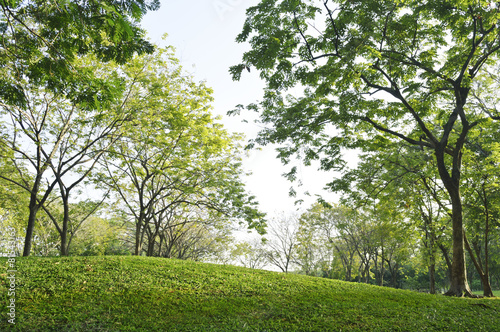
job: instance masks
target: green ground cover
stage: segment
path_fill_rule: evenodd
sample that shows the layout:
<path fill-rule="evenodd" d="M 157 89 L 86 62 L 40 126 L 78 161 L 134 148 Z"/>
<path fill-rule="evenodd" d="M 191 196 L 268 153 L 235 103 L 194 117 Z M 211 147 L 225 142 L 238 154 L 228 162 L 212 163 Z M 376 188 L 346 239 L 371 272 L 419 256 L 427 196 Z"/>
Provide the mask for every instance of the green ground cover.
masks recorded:
<path fill-rule="evenodd" d="M 493 290 L 493 295 L 496 297 L 500 297 L 500 290 Z M 479 291 L 474 291 L 472 292 L 473 294 L 482 296 L 483 295 L 483 291 L 481 290 L 477 290 Z"/>
<path fill-rule="evenodd" d="M 234 267 L 158 258 L 109 256 L 111 257 L 16 258 L 15 289 L 15 325 L 9 323 L 6 309 L 9 302 L 10 274 L 7 258 L 1 258 L 0 283 L 2 309 L 0 331 L 500 331 L 500 299 L 461 299 L 332 280 Z"/>

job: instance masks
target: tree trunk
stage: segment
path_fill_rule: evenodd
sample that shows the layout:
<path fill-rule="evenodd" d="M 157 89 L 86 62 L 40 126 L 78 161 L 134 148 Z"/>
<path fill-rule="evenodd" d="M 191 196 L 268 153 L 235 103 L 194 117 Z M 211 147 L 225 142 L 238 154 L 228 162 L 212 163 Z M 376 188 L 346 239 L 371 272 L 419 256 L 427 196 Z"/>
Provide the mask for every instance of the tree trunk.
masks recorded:
<path fill-rule="evenodd" d="M 429 280 L 430 294 L 436 294 L 435 281 L 435 264 L 433 263 L 432 262 L 429 266 Z"/>
<path fill-rule="evenodd" d="M 148 243 L 147 256 L 151 257 L 154 256 L 154 249 L 156 242 L 157 232 L 153 233 L 155 234 L 150 234 L 148 237 Z"/>
<path fill-rule="evenodd" d="M 450 279 L 451 281 L 451 266 L 452 264 L 448 254 L 448 252 L 447 250 L 442 243 L 438 243 L 438 247 L 439 247 L 442 253 L 446 263 L 448 271 L 447 271 L 448 276 Z"/>
<path fill-rule="evenodd" d="M 483 287 L 483 296 L 488 297 L 494 297 L 488 274 L 483 274 L 479 277 L 481 277 L 481 279 Z"/>
<path fill-rule="evenodd" d="M 63 220 L 62 231 L 60 235 L 61 241 L 61 245 L 60 252 L 61 256 L 68 256 L 69 246 L 68 248 L 67 242 L 67 238 L 69 222 L 70 217 L 69 214 L 69 199 L 67 195 L 69 193 L 63 193 L 64 188 L 61 184 L 61 195 L 63 202 Z"/>
<path fill-rule="evenodd" d="M 457 186 L 455 191 L 449 193 L 452 199 L 452 229 L 453 251 L 451 271 L 450 289 L 444 294 L 450 296 L 456 296 L 460 297 L 465 296 L 473 296 L 467 281 L 464 242 L 464 238 L 462 214 L 462 205 L 458 188 Z"/>
<path fill-rule="evenodd" d="M 384 277 L 385 271 L 384 262 L 384 258 L 383 241 L 382 244 L 382 254 L 381 258 L 380 279 L 380 286 L 384 286 Z"/>
<path fill-rule="evenodd" d="M 467 281 L 464 244 L 463 217 L 462 203 L 460 195 L 460 187 L 462 148 L 466 135 L 468 131 L 467 124 L 463 122 L 463 127 L 461 135 L 454 148 L 453 155 L 453 160 L 450 174 L 446 165 L 445 158 L 446 141 L 442 141 L 435 151 L 437 165 L 440 177 L 449 195 L 452 206 L 452 261 L 450 275 L 450 289 L 444 294 L 450 296 L 473 296 Z M 452 122 L 448 122 L 445 126 L 445 131 L 451 131 Z"/>
<path fill-rule="evenodd" d="M 142 219 L 140 217 L 139 219 L 136 223 L 135 242 L 135 244 L 134 255 L 139 256 L 140 254 L 142 249 L 141 242 Z"/>
<path fill-rule="evenodd" d="M 489 236 L 489 217 L 490 213 L 489 212 L 488 201 L 484 184 L 483 182 L 483 188 L 485 211 L 486 216 L 485 221 L 484 247 L 485 253 L 484 275 L 483 286 L 483 295 L 487 297 L 493 297 L 493 294 L 489 277 L 489 250 L 488 246 Z M 483 276 L 480 277 L 483 279 Z"/>
<path fill-rule="evenodd" d="M 31 195 L 31 197 L 29 207 L 29 213 L 28 222 L 26 230 L 25 240 L 23 254 L 26 257 L 30 255 L 32 245 L 32 241 L 35 224 L 36 219 L 36 215 L 39 209 L 39 206 L 36 201 L 36 193 Z"/>
<path fill-rule="evenodd" d="M 370 265 L 368 260 L 365 267 L 364 277 L 365 275 L 365 283 L 368 284 L 370 283 Z"/>
<path fill-rule="evenodd" d="M 398 288 L 397 281 L 397 276 L 399 265 L 396 261 L 394 264 L 395 265 L 392 265 L 390 260 L 386 260 L 390 274 L 391 274 L 391 279 L 390 283 L 391 287 L 396 288 Z"/>
<path fill-rule="evenodd" d="M 158 257 L 163 257 L 162 252 L 164 237 L 160 231 L 159 235 L 160 239 L 158 251 Z"/>
<path fill-rule="evenodd" d="M 430 294 L 436 294 L 435 279 L 435 255 L 436 255 L 435 251 L 434 234 L 430 235 L 429 247 L 430 251 L 429 250 L 430 255 L 429 270 L 429 278 Z"/>
<path fill-rule="evenodd" d="M 464 240 L 465 246 L 481 279 L 482 284 L 483 288 L 483 295 L 487 297 L 493 297 L 493 294 L 489 279 L 489 275 L 484 271 L 481 265 L 480 259 L 481 259 L 480 255 L 478 252 L 477 258 L 474 254 L 474 253 L 464 232 Z"/>

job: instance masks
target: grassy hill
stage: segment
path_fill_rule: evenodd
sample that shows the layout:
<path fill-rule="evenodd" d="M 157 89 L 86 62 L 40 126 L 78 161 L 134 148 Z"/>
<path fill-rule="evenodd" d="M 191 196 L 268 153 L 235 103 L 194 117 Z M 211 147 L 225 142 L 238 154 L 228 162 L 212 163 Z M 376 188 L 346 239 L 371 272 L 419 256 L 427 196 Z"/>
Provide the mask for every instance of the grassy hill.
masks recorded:
<path fill-rule="evenodd" d="M 16 258 L 15 289 L 15 325 L 9 324 L 6 309 L 11 298 L 8 294 L 10 283 L 7 259 L 1 257 L 2 270 L 0 270 L 1 331 L 253 331 L 500 331 L 500 299 L 460 299 L 296 275 L 292 275 L 228 266 L 222 266 L 169 259 L 137 257 L 91 257 L 43 258 Z"/>

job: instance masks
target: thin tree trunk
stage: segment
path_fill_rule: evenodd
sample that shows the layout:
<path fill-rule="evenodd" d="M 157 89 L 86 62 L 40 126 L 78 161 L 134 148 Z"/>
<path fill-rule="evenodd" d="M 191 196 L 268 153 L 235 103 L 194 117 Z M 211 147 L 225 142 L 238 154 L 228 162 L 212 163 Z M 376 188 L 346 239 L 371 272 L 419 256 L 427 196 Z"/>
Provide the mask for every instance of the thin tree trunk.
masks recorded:
<path fill-rule="evenodd" d="M 384 263 L 384 258 L 383 241 L 382 244 L 382 254 L 381 259 L 380 280 L 380 286 L 384 286 L 384 276 L 385 272 Z"/>
<path fill-rule="evenodd" d="M 135 242 L 135 244 L 134 255 L 139 256 L 141 252 L 142 248 L 141 237 L 142 239 L 141 233 L 142 235 L 142 220 L 141 215 L 136 223 Z"/>
<path fill-rule="evenodd" d="M 484 296 L 489 297 L 493 297 L 493 294 L 492 289 L 490 283 L 488 274 L 485 273 L 481 266 L 481 261 L 477 261 L 481 259 L 479 256 L 476 258 L 467 238 L 464 231 L 464 240 L 465 246 L 478 273 L 481 279 L 483 287 L 483 292 Z"/>
<path fill-rule="evenodd" d="M 430 294 L 436 294 L 435 279 L 435 255 L 436 255 L 435 251 L 434 234 L 430 234 L 429 245 L 430 252 L 429 273 L 429 278 Z"/>
<path fill-rule="evenodd" d="M 488 245 L 489 237 L 489 213 L 488 200 L 486 194 L 485 185 L 484 182 L 482 187 L 483 191 L 485 207 L 485 213 L 486 217 L 485 224 L 484 244 L 485 256 L 484 272 L 483 289 L 483 295 L 487 297 L 493 297 L 493 294 L 489 277 L 489 249 Z M 483 280 L 483 275 L 482 278 Z"/>
<path fill-rule="evenodd" d="M 162 254 L 162 250 L 164 239 L 164 238 L 161 233 L 160 231 L 159 235 L 160 239 L 158 251 L 158 257 L 162 257 L 163 256 Z"/>

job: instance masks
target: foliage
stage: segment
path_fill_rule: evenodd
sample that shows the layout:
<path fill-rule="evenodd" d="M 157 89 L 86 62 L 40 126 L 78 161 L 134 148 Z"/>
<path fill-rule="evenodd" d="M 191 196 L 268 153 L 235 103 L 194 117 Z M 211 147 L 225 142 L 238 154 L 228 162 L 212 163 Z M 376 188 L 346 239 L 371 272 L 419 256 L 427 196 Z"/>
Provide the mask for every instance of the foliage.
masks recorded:
<path fill-rule="evenodd" d="M 112 188 L 124 209 L 128 211 L 135 228 L 135 255 L 141 254 L 143 247 L 147 255 L 161 255 L 161 245 L 175 245 L 170 240 L 178 237 L 175 233 L 189 228 L 196 233 L 194 223 L 219 225 L 236 221 L 247 222 L 248 227 L 263 231 L 263 214 L 257 211 L 254 198 L 246 193 L 242 180 L 240 136 L 228 133 L 211 113 L 212 90 L 203 83 L 196 83 L 180 67 L 171 47 L 166 47 L 151 54 L 137 57 L 122 67 L 122 78 L 130 88 L 121 105 L 132 114 L 125 124 L 119 139 L 115 141 L 102 163 L 103 170 L 96 178 L 97 183 L 103 183 Z M 154 249 L 159 241 L 160 250 Z"/>
<path fill-rule="evenodd" d="M 69 252 L 70 255 L 75 256 L 92 256 L 115 255 L 127 255 L 131 254 L 127 247 L 125 245 L 125 237 L 126 231 L 121 222 L 96 216 L 92 216 L 89 221 L 82 225 L 72 242 Z"/>
<path fill-rule="evenodd" d="M 262 240 L 256 239 L 252 241 L 248 241 L 238 242 L 231 248 L 231 252 L 230 254 L 232 262 L 236 264 L 247 268 L 256 269 L 260 269 L 265 266 L 267 261 L 266 256 L 267 252 Z"/>
<path fill-rule="evenodd" d="M 75 104 L 88 103 L 95 105 L 98 100 L 105 101 L 109 97 L 106 83 L 95 77 L 92 70 L 82 71 L 74 67 L 73 61 L 80 56 L 90 54 L 105 62 L 112 60 L 123 63 L 130 59 L 134 53 L 152 52 L 153 46 L 144 39 L 144 32 L 138 25 L 139 21 L 148 10 L 157 10 L 160 2 L 156 0 L 141 0 L 125 1 L 106 0 L 74 1 L 70 0 L 58 1 L 35 0 L 25 1 L 13 1 L 1 0 L 0 31 L 2 35 L 2 41 L 0 49 L 0 67 L 11 66 L 11 70 L 0 78 L 0 99 L 14 105 L 21 106 L 26 105 L 23 82 L 44 88 L 57 94 L 62 93 Z"/>
<path fill-rule="evenodd" d="M 459 299 L 319 278 L 226 266 L 222 266 L 162 258 L 108 256 L 110 257 L 16 258 L 16 325 L 9 325 L 3 308 L 0 329 L 15 331 L 80 331 L 84 330 L 127 331 L 155 330 L 170 331 L 329 331 L 333 330 L 368 331 L 465 331 L 494 331 L 500 324 L 500 304 L 498 299 Z M 7 302 L 7 273 L 0 272 L 0 301 Z M 0 258 L 2 269 L 6 268 L 7 258 Z"/>
<path fill-rule="evenodd" d="M 243 70 L 255 67 L 267 84 L 264 99 L 259 105 L 249 105 L 248 109 L 261 110 L 261 121 L 266 125 L 255 142 L 262 144 L 281 143 L 279 155 L 286 164 L 294 154 L 302 157 L 307 165 L 317 159 L 324 170 L 339 170 L 345 166 L 342 154 L 343 149 L 359 148 L 365 151 L 373 151 L 394 140 L 419 148 L 424 155 L 434 154 L 437 171 L 451 202 L 453 255 L 450 295 L 471 295 L 465 273 L 462 202 L 460 197 L 462 156 L 466 142 L 476 128 L 490 124 L 498 117 L 495 109 L 484 107 L 469 107 L 468 98 L 474 94 L 475 84 L 488 69 L 496 68 L 500 48 L 499 31 L 499 18 L 500 6 L 486 1 L 364 1 L 296 1 L 266 0 L 248 9 L 246 22 L 237 38 L 238 42 L 249 42 L 253 49 L 244 54 L 242 63 L 231 68 L 234 79 L 239 79 Z M 293 168 L 287 177 L 293 179 L 297 170 Z"/>

